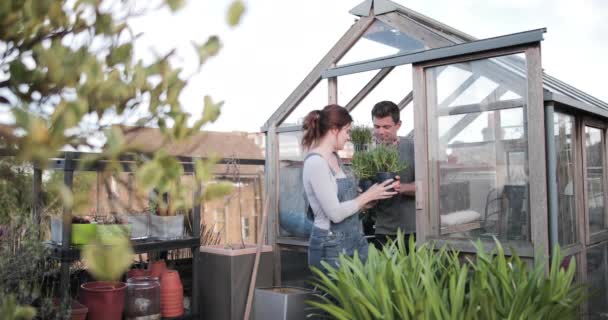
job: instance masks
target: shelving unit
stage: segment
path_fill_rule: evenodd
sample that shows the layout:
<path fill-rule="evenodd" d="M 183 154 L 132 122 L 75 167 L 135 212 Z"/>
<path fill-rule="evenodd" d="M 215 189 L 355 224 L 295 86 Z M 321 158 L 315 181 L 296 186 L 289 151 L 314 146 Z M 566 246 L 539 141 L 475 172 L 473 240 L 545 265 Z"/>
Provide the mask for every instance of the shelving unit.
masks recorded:
<path fill-rule="evenodd" d="M 199 263 L 200 229 L 200 219 L 201 209 L 200 202 L 197 201 L 192 213 L 192 235 L 181 239 L 171 240 L 132 240 L 134 253 L 154 252 L 165 251 L 174 249 L 191 248 L 193 257 L 192 278 L 192 315 L 198 314 L 199 289 L 197 285 L 198 279 L 197 268 Z M 59 260 L 61 265 L 60 270 L 60 290 L 64 301 L 70 298 L 69 285 L 69 263 L 80 259 L 80 247 L 70 245 L 71 233 L 71 217 L 72 213 L 70 208 L 64 207 L 63 214 L 62 240 L 60 244 L 49 243 L 50 253 L 50 258 Z M 108 162 L 103 160 L 92 162 L 85 167 L 81 166 L 80 162 L 87 156 L 94 155 L 78 152 L 64 152 L 62 157 L 49 159 L 48 170 L 60 170 L 64 172 L 64 184 L 71 190 L 73 186 L 74 171 L 99 171 L 104 169 Z M 33 187 L 35 203 L 39 204 L 40 194 L 42 187 L 42 172 L 41 168 L 34 168 L 34 183 Z M 185 174 L 193 174 L 195 158 L 185 157 L 178 157 L 183 166 Z M 124 156 L 119 159 L 124 172 L 131 172 L 131 168 L 128 164 L 136 161 L 136 156 Z M 34 216 L 39 217 L 40 205 L 34 205 Z M 197 199 L 201 192 L 200 185 L 193 193 L 193 197 Z"/>
<path fill-rule="evenodd" d="M 192 252 L 192 283 L 191 312 L 176 319 L 195 319 L 199 313 L 199 300 L 198 271 L 200 259 L 199 255 L 200 239 L 201 203 L 197 200 L 192 213 L 192 236 L 171 240 L 155 240 L 151 239 L 137 240 L 132 240 L 133 249 L 135 253 L 145 253 L 165 251 L 176 249 L 190 248 Z M 69 264 L 80 259 L 80 247 L 70 245 L 71 233 L 71 217 L 72 213 L 70 208 L 64 207 L 63 212 L 62 240 L 61 244 L 47 243 L 50 250 L 49 258 L 60 261 L 60 290 L 64 301 L 70 298 L 69 285 Z M 74 171 L 100 171 L 104 169 L 108 162 L 103 160 L 88 163 L 86 167 L 81 166 L 79 162 L 83 160 L 88 155 L 94 155 L 78 152 L 64 152 L 60 157 L 49 159 L 48 170 L 60 170 L 64 172 L 64 184 L 71 190 L 73 186 Z M 34 175 L 33 193 L 34 201 L 34 215 L 40 222 L 40 195 L 42 188 L 42 172 L 41 168 L 34 168 Z M 186 175 L 194 174 L 194 163 L 197 158 L 178 156 L 178 160 L 182 165 Z M 137 160 L 136 156 L 127 155 L 119 159 L 124 172 L 131 172 L 130 164 Z M 239 159 L 239 165 L 265 165 L 264 160 L 250 159 Z M 194 199 L 198 198 L 202 191 L 200 185 L 193 192 Z M 234 159 L 221 159 L 217 164 L 225 164 Z"/>

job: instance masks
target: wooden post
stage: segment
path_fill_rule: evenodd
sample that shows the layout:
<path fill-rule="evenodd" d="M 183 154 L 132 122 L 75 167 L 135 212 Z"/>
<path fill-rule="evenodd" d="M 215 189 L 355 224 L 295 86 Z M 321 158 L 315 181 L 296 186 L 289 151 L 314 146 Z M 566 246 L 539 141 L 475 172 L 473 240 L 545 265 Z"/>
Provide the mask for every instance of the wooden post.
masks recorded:
<path fill-rule="evenodd" d="M 429 218 L 428 199 L 429 195 L 428 180 L 428 149 L 427 122 L 428 124 L 426 109 L 426 94 L 424 90 L 424 69 L 420 66 L 413 66 L 413 87 L 414 109 L 414 130 L 415 134 L 414 138 L 416 151 L 415 155 L 416 197 L 416 242 L 423 243 L 429 233 Z"/>
<path fill-rule="evenodd" d="M 543 86 L 540 43 L 538 43 L 525 50 L 527 66 L 528 92 L 528 100 L 526 118 L 526 123 L 528 135 L 528 176 L 530 188 L 529 201 L 530 207 L 531 239 L 536 253 L 542 253 L 542 255 L 536 255 L 541 258 L 548 258 L 549 249 L 548 228 L 548 222 L 547 215 L 548 211 L 545 142 L 544 113 Z"/>
<path fill-rule="evenodd" d="M 267 180 L 266 185 L 266 193 L 268 197 L 268 224 L 267 228 L 268 242 L 273 246 L 274 264 L 274 285 L 280 285 L 281 281 L 281 270 L 280 251 L 277 244 L 279 218 L 278 214 L 279 176 L 279 136 L 276 130 L 275 124 L 272 124 L 267 133 L 266 156 L 266 176 Z"/>
<path fill-rule="evenodd" d="M 338 78 L 336 77 L 332 77 L 328 79 L 328 104 L 337 104 L 338 102 Z M 330 67 L 335 67 L 336 63 L 332 63 Z"/>
<path fill-rule="evenodd" d="M 249 287 L 248 292 L 245 312 L 244 317 L 245 320 L 249 320 L 252 303 L 259 265 L 260 255 L 264 244 L 264 240 L 263 236 L 265 232 L 265 227 L 267 222 L 269 201 L 269 197 L 267 194 L 266 198 L 263 212 L 262 213 L 262 219 L 260 227 L 260 231 L 257 244 L 257 248 Z"/>

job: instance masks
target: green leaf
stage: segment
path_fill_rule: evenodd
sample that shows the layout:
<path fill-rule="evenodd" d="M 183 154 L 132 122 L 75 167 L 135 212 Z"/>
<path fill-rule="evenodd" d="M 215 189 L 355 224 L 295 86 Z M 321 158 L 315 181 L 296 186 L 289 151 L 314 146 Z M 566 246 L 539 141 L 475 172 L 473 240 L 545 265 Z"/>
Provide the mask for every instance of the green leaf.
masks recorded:
<path fill-rule="evenodd" d="M 166 3 L 169 7 L 172 12 L 175 12 L 184 7 L 185 3 L 185 1 L 183 0 L 166 0 Z"/>
<path fill-rule="evenodd" d="M 133 46 L 132 43 L 126 43 L 111 49 L 110 53 L 107 58 L 107 62 L 109 66 L 113 66 L 117 64 L 126 63 L 131 60 Z"/>
<path fill-rule="evenodd" d="M 213 122 L 216 121 L 220 114 L 221 110 L 221 106 L 222 106 L 224 102 L 222 101 L 215 103 L 213 102 L 211 97 L 209 96 L 205 96 L 204 99 L 204 107 L 202 119 L 201 119 L 203 123 Z"/>
<path fill-rule="evenodd" d="M 97 239 L 92 244 L 84 246 L 82 252 L 82 256 L 88 267 L 89 272 L 98 280 L 118 280 L 122 275 L 132 264 L 133 254 L 129 239 L 125 235 L 117 234 L 112 234 Z"/>
<path fill-rule="evenodd" d="M 120 153 L 123 149 L 125 145 L 125 138 L 122 131 L 119 126 L 113 126 L 112 128 L 106 131 L 106 139 L 107 139 L 105 147 L 108 153 L 112 155 L 116 155 Z"/>
<path fill-rule="evenodd" d="M 99 13 L 96 17 L 95 23 L 94 23 L 96 34 L 100 34 L 111 35 L 113 30 L 114 23 L 113 18 L 111 14 L 103 13 Z"/>
<path fill-rule="evenodd" d="M 245 11 L 245 7 L 244 3 L 240 0 L 236 0 L 231 3 L 227 12 L 227 21 L 230 26 L 234 26 L 238 25 Z"/>
<path fill-rule="evenodd" d="M 215 36 L 210 36 L 204 44 L 200 45 L 194 43 L 195 48 L 199 57 L 199 66 L 205 63 L 207 59 L 218 54 L 222 46 L 219 37 Z"/>

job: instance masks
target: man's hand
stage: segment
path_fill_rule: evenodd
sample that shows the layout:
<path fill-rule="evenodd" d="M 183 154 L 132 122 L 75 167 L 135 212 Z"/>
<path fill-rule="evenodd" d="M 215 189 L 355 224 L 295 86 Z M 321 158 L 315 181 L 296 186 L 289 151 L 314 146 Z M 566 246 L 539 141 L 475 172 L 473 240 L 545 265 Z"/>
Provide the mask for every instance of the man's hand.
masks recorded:
<path fill-rule="evenodd" d="M 415 183 L 401 183 L 400 178 L 399 176 L 395 176 L 395 180 L 396 180 L 393 187 L 398 193 L 410 196 L 414 196 L 415 194 Z"/>
<path fill-rule="evenodd" d="M 401 187 L 400 176 L 396 175 L 398 176 L 395 176 L 395 183 L 394 181 L 393 186 L 394 190 L 398 193 L 401 193 Z"/>

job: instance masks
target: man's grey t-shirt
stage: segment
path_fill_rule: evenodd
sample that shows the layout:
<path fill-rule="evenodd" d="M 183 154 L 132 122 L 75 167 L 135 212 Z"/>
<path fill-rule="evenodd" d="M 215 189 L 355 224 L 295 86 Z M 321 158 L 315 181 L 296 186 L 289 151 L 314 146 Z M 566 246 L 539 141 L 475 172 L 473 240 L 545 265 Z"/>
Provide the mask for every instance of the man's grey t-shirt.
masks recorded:
<path fill-rule="evenodd" d="M 398 227 L 406 234 L 411 234 L 416 232 L 416 219 L 415 196 L 408 196 L 399 194 L 390 199 L 379 201 L 374 210 L 376 214 L 375 234 L 396 235 Z M 411 183 L 415 181 L 415 166 L 414 143 L 413 139 L 401 137 L 397 146 L 401 161 L 405 161 L 407 165 L 406 169 L 402 170 L 399 174 L 402 183 Z"/>

